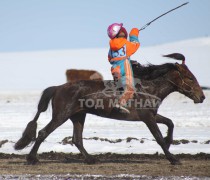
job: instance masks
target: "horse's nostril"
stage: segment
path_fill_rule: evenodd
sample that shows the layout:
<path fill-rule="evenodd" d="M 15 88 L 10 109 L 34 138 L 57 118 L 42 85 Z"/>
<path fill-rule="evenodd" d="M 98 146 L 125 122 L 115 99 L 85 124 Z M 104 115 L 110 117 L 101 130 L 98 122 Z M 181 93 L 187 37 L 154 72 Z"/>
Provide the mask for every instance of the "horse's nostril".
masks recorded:
<path fill-rule="evenodd" d="M 205 98 L 204 94 L 203 96 L 202 94 L 201 99 L 202 103 Z"/>

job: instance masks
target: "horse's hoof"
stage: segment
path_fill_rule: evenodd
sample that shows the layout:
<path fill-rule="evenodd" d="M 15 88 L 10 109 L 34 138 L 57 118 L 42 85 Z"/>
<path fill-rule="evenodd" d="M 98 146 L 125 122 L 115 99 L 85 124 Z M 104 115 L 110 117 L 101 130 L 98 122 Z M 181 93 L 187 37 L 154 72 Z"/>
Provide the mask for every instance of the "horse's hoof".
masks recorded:
<path fill-rule="evenodd" d="M 173 162 L 172 160 L 171 165 L 182 165 L 182 163 L 178 160 L 174 161 Z"/>
<path fill-rule="evenodd" d="M 85 163 L 90 164 L 95 164 L 97 161 L 97 159 L 91 156 L 85 159 Z"/>
<path fill-rule="evenodd" d="M 36 165 L 40 163 L 38 159 L 36 157 L 32 157 L 28 156 L 27 159 L 27 165 Z"/>

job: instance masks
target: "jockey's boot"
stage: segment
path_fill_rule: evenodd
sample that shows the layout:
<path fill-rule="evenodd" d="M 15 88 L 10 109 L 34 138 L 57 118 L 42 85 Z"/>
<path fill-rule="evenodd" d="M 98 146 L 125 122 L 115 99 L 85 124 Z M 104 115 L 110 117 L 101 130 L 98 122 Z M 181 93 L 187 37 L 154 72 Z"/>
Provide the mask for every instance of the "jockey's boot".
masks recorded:
<path fill-rule="evenodd" d="M 119 112 L 127 114 L 130 114 L 130 111 L 125 107 L 119 104 L 115 104 L 114 108 L 118 110 Z"/>

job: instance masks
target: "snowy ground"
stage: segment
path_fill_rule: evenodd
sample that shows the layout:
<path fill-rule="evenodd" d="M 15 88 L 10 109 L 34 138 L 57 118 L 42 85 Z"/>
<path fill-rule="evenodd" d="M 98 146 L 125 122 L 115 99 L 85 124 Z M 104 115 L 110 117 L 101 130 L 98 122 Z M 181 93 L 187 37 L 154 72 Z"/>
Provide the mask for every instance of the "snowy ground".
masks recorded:
<path fill-rule="evenodd" d="M 205 144 L 210 138 L 210 91 L 205 91 L 206 101 L 202 104 L 195 104 L 189 99 L 180 94 L 176 93 L 171 94 L 164 102 L 161 107 L 159 113 L 172 119 L 175 125 L 174 139 L 177 140 L 185 139 L 190 141 L 188 144 L 173 145 L 171 148 L 171 152 L 176 153 L 190 153 L 194 154 L 200 152 L 210 153 L 210 144 Z M 87 115 L 84 133 L 85 138 L 99 137 L 100 138 L 106 138 L 110 140 L 115 140 L 120 139 L 123 141 L 116 143 L 110 143 L 106 141 L 95 140 L 91 139 L 84 140 L 84 145 L 91 154 L 98 153 L 112 152 L 115 153 L 149 153 L 162 152 L 147 128 L 142 122 L 126 122 L 107 119 L 92 115 Z M 24 154 L 29 152 L 30 147 L 18 152 L 13 150 L 14 142 L 17 141 L 26 125 L 33 117 L 36 112 L 36 108 L 39 98 L 41 92 L 29 92 L 0 92 L 0 119 L 1 117 L 0 126 L 0 140 L 9 140 L 9 142 L 5 144 L 0 148 L 0 152 Z M 41 146 L 39 152 L 47 152 L 51 151 L 64 152 L 73 152 L 77 153 L 78 151 L 75 146 L 59 144 L 66 136 L 72 136 L 72 126 L 71 121 L 68 121 L 54 132 L 53 132 Z M 51 118 L 51 107 L 46 112 L 42 114 L 38 122 L 38 129 L 43 128 L 48 123 Z M 165 136 L 167 130 L 165 126 L 161 125 L 160 128 Z M 136 138 L 139 140 L 133 140 L 130 142 L 125 142 L 128 137 Z M 140 143 L 141 139 L 145 143 Z M 195 140 L 198 142 L 191 142 L 191 141 Z"/>
<path fill-rule="evenodd" d="M 30 148 L 27 148 L 19 152 L 13 150 L 14 142 L 18 140 L 27 123 L 32 119 L 36 112 L 36 107 L 42 90 L 46 87 L 65 83 L 65 73 L 66 69 L 74 68 L 81 69 L 95 69 L 102 73 L 105 79 L 111 79 L 110 66 L 106 59 L 108 49 L 83 49 L 79 50 L 65 50 L 36 52 L 0 53 L 0 141 L 5 140 L 10 141 L 2 145 L 0 152 L 9 153 L 18 153 L 23 154 L 29 152 Z M 162 105 L 159 113 L 172 119 L 175 125 L 174 139 L 180 140 L 185 139 L 191 141 L 187 144 L 174 145 L 170 148 L 172 153 L 196 153 L 201 152 L 210 153 L 210 144 L 205 144 L 210 138 L 210 91 L 205 91 L 206 99 L 204 103 L 196 105 L 190 100 L 182 95 L 175 93 L 169 96 Z M 84 145 L 90 153 L 114 152 L 119 153 L 153 153 L 162 151 L 153 138 L 146 126 L 140 122 L 124 122 L 111 120 L 91 115 L 87 115 L 84 133 L 85 138 L 97 137 L 102 138 L 107 138 L 111 140 L 122 139 L 120 143 L 111 143 L 98 140 L 84 140 Z M 161 45 L 153 47 L 141 48 L 132 59 L 135 59 L 142 63 L 150 62 L 154 64 L 160 64 L 166 62 L 175 62 L 160 55 L 177 52 L 182 53 L 186 56 L 186 63 L 190 69 L 197 78 L 201 85 L 206 86 L 210 86 L 210 75 L 209 71 L 210 63 L 210 38 L 199 38 L 185 41 Z M 39 152 L 53 151 L 62 152 L 79 152 L 74 146 L 60 144 L 63 138 L 68 136 L 72 136 L 72 123 L 68 121 L 48 137 L 46 141 L 41 146 Z M 51 118 L 51 109 L 42 114 L 38 122 L 38 129 L 42 128 L 48 123 Z M 129 137 L 138 138 L 128 143 L 125 139 Z M 167 130 L 164 125 L 160 127 L 165 136 Z M 142 139 L 145 143 L 139 143 Z M 197 139 L 197 143 L 191 142 Z"/>

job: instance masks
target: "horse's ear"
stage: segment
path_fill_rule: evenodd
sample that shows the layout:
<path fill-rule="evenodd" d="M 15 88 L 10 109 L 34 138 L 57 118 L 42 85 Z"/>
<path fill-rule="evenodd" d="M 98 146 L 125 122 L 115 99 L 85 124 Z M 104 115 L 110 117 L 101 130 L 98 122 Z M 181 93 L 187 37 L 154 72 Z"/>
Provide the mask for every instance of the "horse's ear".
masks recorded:
<path fill-rule="evenodd" d="M 175 65 L 178 71 L 181 71 L 182 67 L 181 69 L 182 64 L 176 63 L 175 64 Z"/>

